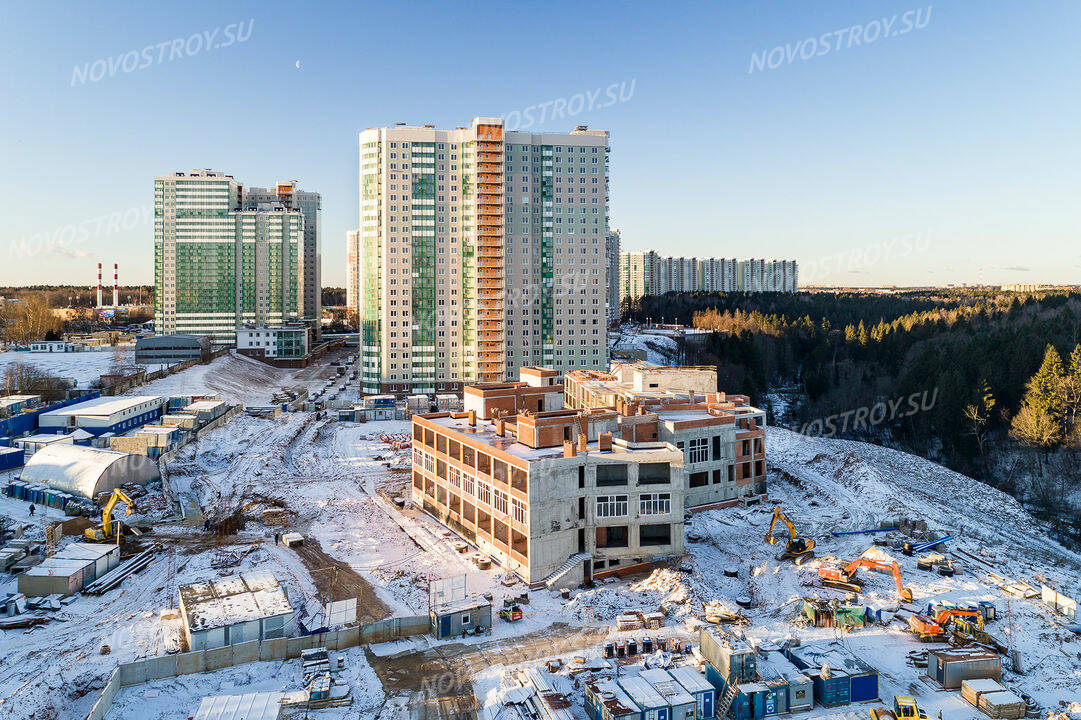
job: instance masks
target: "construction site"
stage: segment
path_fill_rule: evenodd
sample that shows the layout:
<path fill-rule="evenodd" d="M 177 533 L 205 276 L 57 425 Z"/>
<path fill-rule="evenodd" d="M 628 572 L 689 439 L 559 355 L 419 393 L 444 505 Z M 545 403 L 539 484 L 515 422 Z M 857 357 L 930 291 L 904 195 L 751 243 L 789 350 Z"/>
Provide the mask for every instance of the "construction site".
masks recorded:
<path fill-rule="evenodd" d="M 1081 637 L 1074 600 L 1081 589 L 1081 555 L 1056 543 L 1011 497 L 925 460 L 882 447 L 765 427 L 740 396 L 708 397 L 696 387 L 652 393 L 653 400 L 582 435 L 560 429 L 558 440 L 540 440 L 551 418 L 602 417 L 599 409 L 564 406 L 562 385 L 548 376 L 465 394 L 462 405 L 406 402 L 407 419 L 367 414 L 354 386 L 350 414 L 307 402 L 329 382 L 348 385 L 352 368 L 333 356 L 296 371 L 230 355 L 131 390 L 133 396 L 181 399 L 215 395 L 238 411 L 151 462 L 155 471 L 145 478 L 132 466 L 112 482 L 104 464 L 82 515 L 69 515 L 17 466 L 4 472 L 1 611 L 0 718 L 469 718 L 684 720 L 729 717 L 881 718 L 1081 717 Z M 664 454 L 680 538 L 675 547 L 644 543 L 640 520 L 629 521 L 631 545 L 622 549 L 613 539 L 621 504 L 649 513 L 671 512 L 661 498 L 609 499 L 634 492 L 647 473 L 634 468 L 624 490 L 610 467 L 638 457 L 650 464 Z M 565 489 L 566 521 L 606 543 L 561 546 L 538 565 L 513 560 L 560 531 L 534 518 L 528 503 L 562 471 L 575 478 Z M 516 546 L 489 520 L 487 537 L 453 513 L 470 469 L 493 490 L 488 515 L 524 532 Z M 489 431 L 486 450 L 509 467 L 468 465 L 425 427 L 456 441 Z M 697 463 L 720 471 L 720 495 L 684 504 Z M 717 455 L 691 456 L 697 413 L 723 442 Z M 743 437 L 765 441 L 760 481 L 757 448 L 742 452 Z M 586 520 L 577 525 L 575 495 L 588 497 Z M 670 442 L 635 435 L 642 430 L 673 433 Z M 593 490 L 599 474 L 616 489 Z M 508 505 L 502 510 L 496 493 L 505 483 Z M 523 459 L 526 475 L 513 474 L 514 458 Z"/>

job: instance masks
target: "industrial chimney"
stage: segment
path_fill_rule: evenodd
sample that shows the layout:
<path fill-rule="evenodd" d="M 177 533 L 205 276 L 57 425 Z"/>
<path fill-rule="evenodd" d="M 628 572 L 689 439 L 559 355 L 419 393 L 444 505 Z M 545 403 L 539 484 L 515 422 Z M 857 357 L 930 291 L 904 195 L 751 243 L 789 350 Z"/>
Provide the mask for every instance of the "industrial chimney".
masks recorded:
<path fill-rule="evenodd" d="M 97 276 L 98 280 L 97 289 L 97 307 L 100 308 L 102 307 L 102 264 L 100 261 L 97 266 Z"/>
<path fill-rule="evenodd" d="M 112 306 L 115 308 L 119 307 L 118 273 L 118 264 L 114 262 L 114 275 L 113 298 Z"/>

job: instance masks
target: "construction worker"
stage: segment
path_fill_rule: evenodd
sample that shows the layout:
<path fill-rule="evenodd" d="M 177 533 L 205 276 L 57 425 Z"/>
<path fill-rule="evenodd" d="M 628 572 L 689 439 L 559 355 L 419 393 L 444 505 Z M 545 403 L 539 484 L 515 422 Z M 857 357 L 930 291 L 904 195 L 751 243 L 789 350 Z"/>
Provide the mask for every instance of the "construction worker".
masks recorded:
<path fill-rule="evenodd" d="M 275 546 L 276 544 L 277 546 L 280 542 L 280 537 L 281 533 L 279 532 L 275 532 L 274 537 Z"/>
<path fill-rule="evenodd" d="M 29 516 L 33 518 L 35 511 L 35 506 L 32 502 L 29 507 Z"/>

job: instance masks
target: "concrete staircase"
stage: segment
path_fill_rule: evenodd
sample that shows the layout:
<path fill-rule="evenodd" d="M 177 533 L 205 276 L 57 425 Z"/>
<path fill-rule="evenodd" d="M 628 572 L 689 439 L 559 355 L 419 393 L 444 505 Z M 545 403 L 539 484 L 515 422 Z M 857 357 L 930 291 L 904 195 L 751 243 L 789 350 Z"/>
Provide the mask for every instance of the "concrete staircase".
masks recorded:
<path fill-rule="evenodd" d="M 566 561 L 542 581 L 549 590 L 572 586 L 576 586 L 585 581 L 582 572 L 582 565 L 584 561 L 592 558 L 591 553 L 579 553 L 569 557 Z"/>

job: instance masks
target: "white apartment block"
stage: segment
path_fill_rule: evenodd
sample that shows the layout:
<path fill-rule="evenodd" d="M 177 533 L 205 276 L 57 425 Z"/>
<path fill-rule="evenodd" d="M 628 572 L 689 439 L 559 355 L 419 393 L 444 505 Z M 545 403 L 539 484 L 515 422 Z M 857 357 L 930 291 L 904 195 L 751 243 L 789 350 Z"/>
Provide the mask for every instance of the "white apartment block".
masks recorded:
<path fill-rule="evenodd" d="M 302 251 L 305 235 L 305 216 L 300 208 L 275 201 L 245 203 L 244 188 L 229 175 L 209 170 L 186 172 L 155 178 L 155 330 L 158 335 L 179 334 L 207 335 L 217 344 L 234 344 L 237 329 L 248 324 L 277 325 L 298 316 L 302 302 Z"/>
<path fill-rule="evenodd" d="M 506 133 L 499 118 L 475 118 L 470 126 L 451 130 L 400 125 L 365 130 L 359 134 L 360 165 L 359 296 L 363 393 L 428 393 L 460 389 L 465 383 L 498 381 L 515 375 L 521 366 L 542 365 L 560 370 L 606 367 L 606 267 L 608 133 L 580 127 L 567 134 Z"/>
<path fill-rule="evenodd" d="M 621 301 L 651 295 L 660 295 L 670 292 L 795 292 L 798 288 L 798 270 L 796 261 L 756 259 L 665 257 L 651 251 L 622 252 L 620 261 L 621 283 L 620 287 Z"/>

